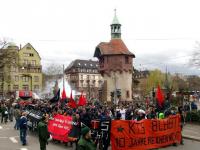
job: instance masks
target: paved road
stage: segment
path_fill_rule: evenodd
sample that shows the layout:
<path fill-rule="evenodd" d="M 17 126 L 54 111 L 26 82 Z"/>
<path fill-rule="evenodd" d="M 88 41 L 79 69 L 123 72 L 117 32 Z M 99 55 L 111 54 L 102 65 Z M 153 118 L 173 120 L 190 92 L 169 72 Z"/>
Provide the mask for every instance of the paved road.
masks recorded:
<path fill-rule="evenodd" d="M 0 124 L 0 150 L 39 150 L 39 144 L 38 140 L 37 135 L 31 132 L 28 133 L 28 145 L 26 146 L 22 146 L 19 139 L 19 131 L 13 129 L 13 123 L 12 123 L 5 124 Z M 200 142 L 193 141 L 189 140 L 185 140 L 185 145 L 180 145 L 176 147 L 170 146 L 171 147 L 162 148 L 162 150 L 199 150 L 200 148 Z M 47 150 L 72 150 L 72 148 L 61 143 L 55 144 L 57 143 L 50 142 L 48 146 L 47 144 Z"/>
<path fill-rule="evenodd" d="M 197 104 L 197 107 L 199 111 L 200 109 L 200 102 L 195 103 Z"/>
<path fill-rule="evenodd" d="M 3 124 L 0 124 L 0 150 L 39 150 L 39 142 L 37 136 L 31 132 L 28 133 L 28 135 L 27 139 L 28 143 L 27 146 L 22 146 L 20 142 L 19 135 L 19 131 L 14 129 L 13 127 L 13 123 L 8 123 L 7 125 Z M 48 146 L 47 144 L 47 150 L 70 150 L 73 148 L 68 147 L 63 144 L 56 144 L 52 142 L 50 142 Z"/>
<path fill-rule="evenodd" d="M 163 150 L 199 150 L 200 148 L 200 142 L 189 140 L 184 140 L 184 145 L 179 145 L 176 147 L 172 146 L 164 148 L 161 149 Z"/>

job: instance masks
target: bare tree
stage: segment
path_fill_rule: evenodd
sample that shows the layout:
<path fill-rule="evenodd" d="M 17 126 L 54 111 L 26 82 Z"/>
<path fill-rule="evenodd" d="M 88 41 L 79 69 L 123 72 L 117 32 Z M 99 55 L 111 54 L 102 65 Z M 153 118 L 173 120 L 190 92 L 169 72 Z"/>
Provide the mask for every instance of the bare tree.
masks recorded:
<path fill-rule="evenodd" d="M 62 65 L 60 65 L 52 63 L 53 64 L 48 65 L 44 70 L 44 73 L 47 75 L 52 76 L 59 75 L 63 74 L 63 69 Z"/>
<path fill-rule="evenodd" d="M 4 91 L 4 87 L 5 85 L 3 84 L 7 83 L 9 85 L 12 81 L 11 75 L 11 71 L 13 68 L 17 68 L 19 63 L 18 62 L 18 49 L 9 48 L 9 42 L 7 40 L 3 39 L 4 40 L 0 40 L 0 81 L 1 85 L 0 90 L 0 95 L 4 95 L 5 94 Z"/>

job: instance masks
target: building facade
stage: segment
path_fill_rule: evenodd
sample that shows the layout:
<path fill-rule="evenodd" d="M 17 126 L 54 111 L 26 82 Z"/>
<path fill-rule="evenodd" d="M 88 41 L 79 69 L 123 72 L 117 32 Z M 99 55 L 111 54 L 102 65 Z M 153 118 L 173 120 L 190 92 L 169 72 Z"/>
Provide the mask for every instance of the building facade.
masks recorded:
<path fill-rule="evenodd" d="M 120 101 L 131 101 L 132 99 L 132 81 L 133 59 L 135 56 L 134 54 L 130 52 L 126 46 L 121 38 L 121 26 L 115 12 L 115 15 L 113 21 L 111 25 L 111 38 L 110 42 L 102 42 L 98 45 L 97 46 L 95 50 L 94 57 L 97 57 L 99 60 L 99 70 L 104 79 L 104 83 L 102 91 L 102 100 L 105 101 L 114 103 L 118 103 Z"/>
<path fill-rule="evenodd" d="M 0 82 L 1 86 L 0 91 L 1 96 L 12 95 L 13 95 L 18 91 L 32 91 L 38 93 L 39 93 L 42 88 L 42 72 L 41 59 L 38 53 L 33 47 L 30 43 L 26 44 L 24 47 L 20 48 L 15 44 L 13 43 L 7 43 L 1 50 L 3 66 L 2 64 L 0 71 L 1 72 L 0 77 Z M 6 62 L 9 60 L 10 63 Z"/>
<path fill-rule="evenodd" d="M 72 89 L 78 91 L 78 92 L 82 92 L 83 91 L 86 95 L 88 100 L 89 99 L 99 99 L 99 88 L 101 87 L 103 80 L 101 75 L 98 71 L 98 65 L 99 65 L 97 61 L 87 60 L 77 60 L 79 59 L 72 61 L 71 63 L 65 70 L 66 79 L 70 85 Z"/>

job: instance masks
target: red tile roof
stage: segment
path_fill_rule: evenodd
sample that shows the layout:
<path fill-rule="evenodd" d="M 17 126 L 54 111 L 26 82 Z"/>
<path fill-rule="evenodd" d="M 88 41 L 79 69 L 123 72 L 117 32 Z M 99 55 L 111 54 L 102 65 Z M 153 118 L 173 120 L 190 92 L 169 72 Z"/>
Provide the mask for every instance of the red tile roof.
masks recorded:
<path fill-rule="evenodd" d="M 134 57 L 135 57 L 135 55 L 129 51 L 125 44 L 124 43 L 121 39 L 111 39 L 111 41 L 109 42 L 102 42 L 96 47 L 100 49 L 101 55 L 120 55 L 118 54 L 126 55 L 130 55 Z"/>

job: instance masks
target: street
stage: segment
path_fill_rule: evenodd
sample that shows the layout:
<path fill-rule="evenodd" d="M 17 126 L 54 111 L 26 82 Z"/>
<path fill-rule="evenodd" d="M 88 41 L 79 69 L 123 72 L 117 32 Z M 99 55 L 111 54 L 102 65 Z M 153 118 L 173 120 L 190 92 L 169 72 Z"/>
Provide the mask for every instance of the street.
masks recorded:
<path fill-rule="evenodd" d="M 19 131 L 15 130 L 13 127 L 13 123 L 8 122 L 5 126 L 5 124 L 0 124 L 0 150 L 38 150 L 39 148 L 39 142 L 36 134 L 31 132 L 28 132 L 28 138 L 27 136 L 28 144 L 27 146 L 22 146 L 19 139 Z M 163 148 L 161 149 L 170 150 L 190 150 L 188 149 L 195 150 L 199 150 L 200 142 L 198 142 L 190 140 L 184 140 L 184 145 L 178 145 L 177 147 L 171 146 Z M 57 143 L 49 142 L 49 144 L 47 146 L 47 150 L 66 150 L 71 150 L 72 148 L 61 143 Z"/>
<path fill-rule="evenodd" d="M 14 129 L 13 127 L 13 123 L 8 122 L 5 126 L 5 124 L 0 124 L 0 150 L 39 150 L 39 142 L 36 134 L 32 133 L 33 132 L 28 132 L 28 136 L 27 139 L 28 143 L 27 146 L 22 146 L 20 142 L 19 135 L 19 131 Z M 70 150 L 71 148 L 66 146 L 63 144 L 56 144 L 52 142 L 51 142 L 47 145 L 47 149 L 50 150 L 66 150 L 66 149 Z"/>

